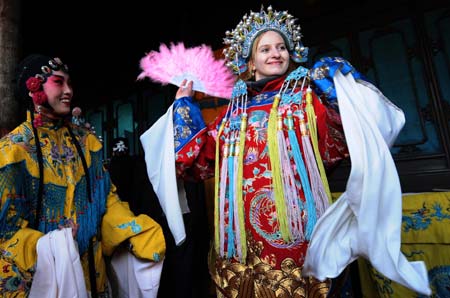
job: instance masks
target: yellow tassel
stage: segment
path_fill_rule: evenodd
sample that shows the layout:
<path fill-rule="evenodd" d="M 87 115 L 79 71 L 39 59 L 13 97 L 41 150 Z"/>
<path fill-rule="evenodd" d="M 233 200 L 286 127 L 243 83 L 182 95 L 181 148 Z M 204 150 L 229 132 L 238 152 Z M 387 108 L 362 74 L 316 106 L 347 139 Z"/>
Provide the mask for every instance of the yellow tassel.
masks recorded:
<path fill-rule="evenodd" d="M 312 96 L 312 90 L 308 87 L 306 94 L 306 105 L 305 109 L 307 116 L 308 126 L 313 147 L 322 182 L 323 184 L 330 204 L 332 203 L 332 199 L 326 174 L 322 159 L 319 151 L 318 144 L 316 117 L 312 101 L 313 101 Z"/>
<path fill-rule="evenodd" d="M 237 190 L 236 197 L 236 201 L 238 205 L 238 211 L 240 231 L 237 231 L 240 233 L 242 257 L 242 260 L 246 260 L 247 248 L 246 244 L 245 223 L 244 219 L 243 192 L 243 164 L 245 141 L 247 125 L 247 114 L 242 114 L 241 124 L 239 137 L 239 141 L 240 145 L 239 149 L 237 177 L 237 184 L 236 188 Z"/>
<path fill-rule="evenodd" d="M 273 188 L 274 195 L 275 199 L 275 203 L 277 214 L 281 235 L 284 241 L 288 242 L 292 239 L 290 232 L 289 225 L 287 221 L 287 215 L 283 188 L 281 171 L 278 147 L 277 134 L 277 120 L 278 114 L 277 110 L 280 99 L 280 95 L 278 94 L 274 97 L 274 101 L 270 112 L 268 126 L 268 143 L 270 163 L 272 172 Z"/>
<path fill-rule="evenodd" d="M 224 118 L 220 126 L 219 130 L 217 134 L 215 153 L 215 179 L 214 184 L 215 182 L 214 197 L 215 202 L 214 209 L 214 220 L 215 226 L 214 230 L 215 230 L 214 240 L 215 248 L 217 255 L 219 255 L 220 244 L 220 240 L 219 231 L 220 231 L 219 224 L 219 207 L 220 209 L 219 200 L 219 193 L 220 173 L 219 175 L 220 169 L 220 136 L 222 133 L 226 122 L 226 118 Z"/>

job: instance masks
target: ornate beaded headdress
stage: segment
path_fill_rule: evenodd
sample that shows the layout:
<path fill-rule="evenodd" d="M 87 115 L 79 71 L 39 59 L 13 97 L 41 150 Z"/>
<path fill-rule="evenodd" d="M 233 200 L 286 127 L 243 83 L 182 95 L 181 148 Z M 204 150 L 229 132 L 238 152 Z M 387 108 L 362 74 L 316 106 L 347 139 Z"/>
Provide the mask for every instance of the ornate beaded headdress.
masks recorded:
<path fill-rule="evenodd" d="M 273 30 L 281 34 L 291 54 L 291 58 L 298 63 L 307 61 L 308 48 L 303 46 L 301 40 L 300 25 L 295 24 L 296 20 L 286 11 L 279 12 L 274 11 L 270 5 L 266 12 L 262 6 L 260 13 L 251 11 L 249 15 L 245 14 L 243 18 L 233 31 L 227 31 L 224 40 L 224 44 L 228 46 L 224 50 L 225 59 L 227 60 L 227 65 L 237 74 L 244 73 L 247 69 L 247 63 L 248 59 L 251 54 L 251 49 L 254 41 L 257 36 L 266 31 Z"/>
<path fill-rule="evenodd" d="M 39 54 L 31 54 L 21 61 L 17 69 L 16 77 L 17 89 L 18 93 L 22 99 L 29 99 L 29 91 L 36 92 L 42 89 L 42 84 L 44 84 L 48 77 L 50 77 L 54 71 L 61 70 L 67 73 L 68 69 L 67 65 L 62 62 L 60 58 L 53 58 Z"/>
<path fill-rule="evenodd" d="M 63 71 L 67 73 L 68 71 L 68 66 L 62 62 L 60 58 L 56 57 L 55 58 L 49 59 L 48 60 L 46 64 L 42 65 L 40 69 L 42 73 L 37 73 L 36 72 L 35 77 L 45 82 L 47 78 L 51 76 L 54 71 L 62 70 Z"/>
<path fill-rule="evenodd" d="M 39 54 L 31 54 L 22 60 L 19 64 L 16 70 L 16 92 L 20 99 L 27 101 L 28 107 L 31 110 L 35 110 L 34 104 L 38 106 L 36 107 L 38 114 L 33 120 L 34 125 L 38 127 L 42 125 L 40 114 L 40 106 L 48 102 L 47 96 L 43 89 L 43 85 L 50 76 L 56 71 L 60 70 L 68 74 L 68 67 L 57 57 L 53 58 Z M 28 103 L 29 97 L 33 100 Z"/>

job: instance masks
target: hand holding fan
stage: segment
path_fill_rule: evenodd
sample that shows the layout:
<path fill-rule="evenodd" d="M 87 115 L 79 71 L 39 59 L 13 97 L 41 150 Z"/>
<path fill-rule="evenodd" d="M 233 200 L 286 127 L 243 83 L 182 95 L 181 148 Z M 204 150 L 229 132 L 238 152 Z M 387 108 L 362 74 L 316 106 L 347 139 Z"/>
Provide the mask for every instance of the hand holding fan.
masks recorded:
<path fill-rule="evenodd" d="M 140 60 L 140 66 L 142 70 L 138 77 L 138 81 L 147 77 L 154 81 L 165 85 L 169 83 L 180 87 L 183 80 L 193 81 L 193 90 L 200 91 L 212 96 L 230 99 L 235 79 L 234 75 L 228 67 L 226 67 L 224 59 L 216 59 L 213 52 L 209 46 L 203 45 L 191 48 L 185 48 L 183 43 L 175 44 L 171 43 L 170 48 L 163 44 L 160 45 L 159 52 L 153 50 Z"/>

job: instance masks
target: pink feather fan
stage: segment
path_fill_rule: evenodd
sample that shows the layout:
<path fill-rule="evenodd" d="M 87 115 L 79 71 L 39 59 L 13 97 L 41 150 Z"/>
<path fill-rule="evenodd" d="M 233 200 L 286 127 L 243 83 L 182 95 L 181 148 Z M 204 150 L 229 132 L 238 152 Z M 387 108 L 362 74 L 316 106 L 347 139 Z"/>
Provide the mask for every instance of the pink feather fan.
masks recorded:
<path fill-rule="evenodd" d="M 185 48 L 183 43 L 174 44 L 172 42 L 169 49 L 164 43 L 160 45 L 159 52 L 153 50 L 140 60 L 140 66 L 142 70 L 137 79 L 141 80 L 147 77 L 156 82 L 164 85 L 171 84 L 180 86 L 183 80 L 193 81 L 193 89 L 202 92 L 211 96 L 216 96 L 222 98 L 230 99 L 233 87 L 235 81 L 235 77 L 231 70 L 226 66 L 224 59 L 216 59 L 213 52 L 209 46 L 203 45 L 191 48 Z"/>

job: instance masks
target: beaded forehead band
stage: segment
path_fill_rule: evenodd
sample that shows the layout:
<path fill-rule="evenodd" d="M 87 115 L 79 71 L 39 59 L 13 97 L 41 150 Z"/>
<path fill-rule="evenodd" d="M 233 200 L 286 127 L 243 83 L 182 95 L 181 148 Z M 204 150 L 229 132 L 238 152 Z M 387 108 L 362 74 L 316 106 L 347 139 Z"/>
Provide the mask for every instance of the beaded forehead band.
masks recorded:
<path fill-rule="evenodd" d="M 231 68 L 235 74 L 239 74 L 247 71 L 247 62 L 250 55 L 252 46 L 254 41 L 261 33 L 272 30 L 278 32 L 282 36 L 291 55 L 292 60 L 298 63 L 307 61 L 308 48 L 303 46 L 301 40 L 300 25 L 295 24 L 296 20 L 286 11 L 279 12 L 274 11 L 270 5 L 265 12 L 262 7 L 259 13 L 251 11 L 248 17 L 247 13 L 233 31 L 227 31 L 224 40 L 224 44 L 228 46 L 224 51 L 225 58 L 227 61 L 227 66 Z"/>
<path fill-rule="evenodd" d="M 41 66 L 40 71 L 41 69 L 41 73 L 34 74 L 36 75 L 34 76 L 42 81 L 40 82 L 45 82 L 47 78 L 51 76 L 54 70 L 55 71 L 62 70 L 60 71 L 68 72 L 68 68 L 67 65 L 62 62 L 60 58 L 56 57 L 49 60 L 46 65 Z"/>

